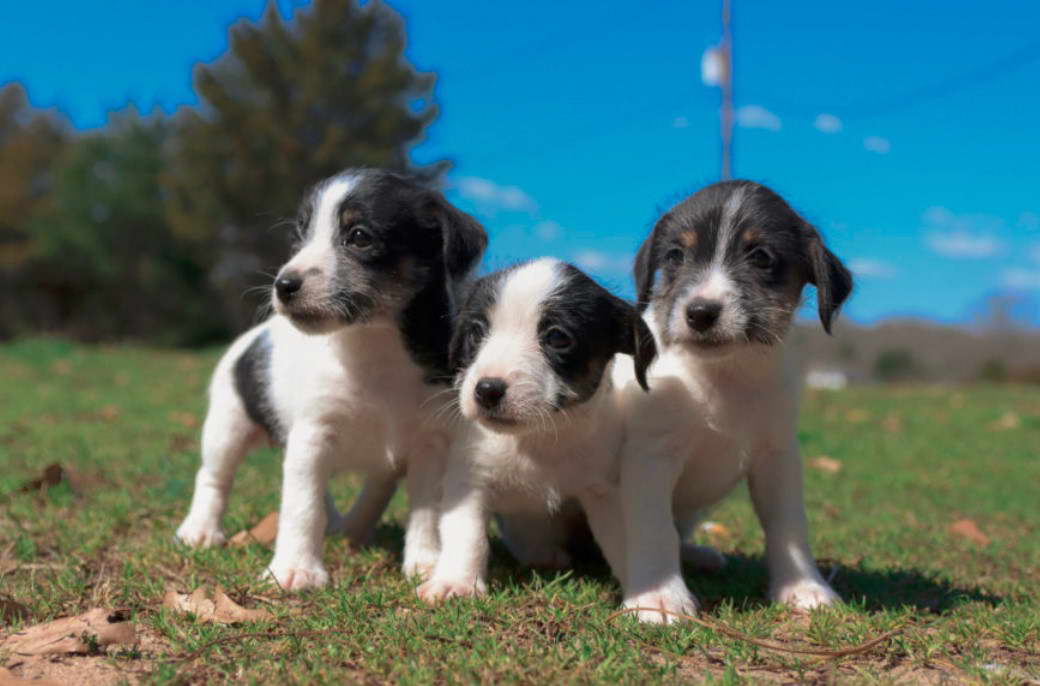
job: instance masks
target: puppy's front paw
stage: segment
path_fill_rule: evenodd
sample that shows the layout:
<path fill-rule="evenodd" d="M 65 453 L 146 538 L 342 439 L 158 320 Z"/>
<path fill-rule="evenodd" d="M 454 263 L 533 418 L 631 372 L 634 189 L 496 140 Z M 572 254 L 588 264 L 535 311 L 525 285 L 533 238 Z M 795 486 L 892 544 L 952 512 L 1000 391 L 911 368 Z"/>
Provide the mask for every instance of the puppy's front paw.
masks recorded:
<path fill-rule="evenodd" d="M 680 615 L 695 616 L 699 609 L 698 601 L 685 587 L 681 582 L 658 590 L 646 592 L 626 599 L 623 604 L 626 609 L 645 608 L 634 613 L 640 622 L 663 624 L 672 624 L 683 620 Z"/>
<path fill-rule="evenodd" d="M 426 547 L 421 547 L 417 549 L 406 549 L 402 566 L 402 573 L 408 578 L 418 578 L 424 580 L 430 579 L 437 562 L 439 555 L 439 550 Z"/>
<path fill-rule="evenodd" d="M 480 579 L 466 580 L 444 579 L 434 578 L 418 586 L 417 591 L 419 598 L 428 604 L 437 604 L 453 597 L 464 597 L 484 595 L 487 591 L 485 582 Z"/>
<path fill-rule="evenodd" d="M 177 540 L 193 548 L 205 548 L 222 546 L 226 541 L 226 537 L 219 526 L 197 522 L 187 519 L 178 527 L 175 535 Z"/>
<path fill-rule="evenodd" d="M 298 591 L 310 588 L 320 588 L 329 583 L 329 575 L 320 563 L 304 564 L 298 563 L 290 564 L 273 561 L 261 577 L 274 583 L 286 591 Z"/>
<path fill-rule="evenodd" d="M 825 605 L 829 605 L 840 601 L 840 597 L 822 580 L 810 579 L 801 579 L 796 581 L 787 583 L 779 586 L 771 592 L 771 597 L 775 602 L 787 604 L 802 610 L 810 610 Z"/>

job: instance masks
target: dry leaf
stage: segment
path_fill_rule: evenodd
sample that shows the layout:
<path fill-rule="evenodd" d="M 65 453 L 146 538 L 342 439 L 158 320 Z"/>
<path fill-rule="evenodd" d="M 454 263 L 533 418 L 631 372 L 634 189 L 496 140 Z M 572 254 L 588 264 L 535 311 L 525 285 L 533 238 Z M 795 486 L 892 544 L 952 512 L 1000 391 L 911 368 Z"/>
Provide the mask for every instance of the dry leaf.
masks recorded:
<path fill-rule="evenodd" d="M 902 431 L 903 427 L 902 419 L 894 413 L 890 413 L 882 420 L 881 425 L 882 429 L 890 433 L 898 433 Z"/>
<path fill-rule="evenodd" d="M 731 537 L 731 532 L 727 527 L 720 523 L 712 521 L 705 521 L 700 526 L 701 530 L 705 532 L 710 537 L 714 539 L 727 539 Z"/>
<path fill-rule="evenodd" d="M 989 429 L 995 431 L 1018 429 L 1021 425 L 1021 418 L 1017 413 L 1011 411 L 1007 412 L 998 419 L 989 424 Z"/>
<path fill-rule="evenodd" d="M 54 373 L 61 375 L 68 375 L 72 370 L 72 364 L 67 360 L 63 359 L 59 359 L 52 364 L 51 369 Z"/>
<path fill-rule="evenodd" d="M 45 490 L 60 483 L 68 477 L 66 471 L 59 463 L 53 463 L 46 466 L 43 470 L 40 476 L 25 483 L 19 490 L 21 492 L 29 492 Z"/>
<path fill-rule="evenodd" d="M 23 655 L 35 655 L 77 653 L 89 653 L 96 649 L 115 644 L 126 645 L 136 643 L 136 632 L 133 623 L 127 621 L 125 613 L 96 608 L 77 616 L 60 619 L 31 627 L 11 635 L 0 645 L 0 649 Z"/>
<path fill-rule="evenodd" d="M 232 601 L 218 586 L 210 595 L 204 585 L 190 594 L 180 593 L 173 589 L 167 590 L 162 603 L 164 607 L 177 611 L 194 614 L 199 621 L 212 623 L 231 624 L 242 622 L 271 620 L 272 616 L 267 610 L 251 610 L 243 607 Z"/>
<path fill-rule="evenodd" d="M 846 412 L 846 420 L 851 423 L 862 423 L 870 418 L 870 413 L 861 409 L 851 409 Z"/>
<path fill-rule="evenodd" d="M 57 682 L 52 680 L 40 679 L 25 679 L 14 676 L 7 668 L 0 667 L 0 686 L 62 686 Z"/>
<path fill-rule="evenodd" d="M 190 429 L 198 426 L 198 418 L 193 414 L 188 412 L 172 411 L 168 416 L 170 420 L 183 426 Z"/>
<path fill-rule="evenodd" d="M 820 456 L 810 460 L 809 464 L 814 468 L 828 473 L 835 474 L 841 471 L 843 464 L 838 460 L 825 456 Z"/>
<path fill-rule="evenodd" d="M 989 544 L 990 540 L 988 536 L 982 532 L 974 521 L 970 519 L 963 519 L 957 521 L 950 525 L 949 530 L 950 533 L 967 539 L 975 543 L 980 546 L 985 546 Z"/>
<path fill-rule="evenodd" d="M 228 545 L 233 546 L 243 546 L 254 542 L 267 546 L 271 546 L 274 542 L 276 538 L 278 529 L 278 512 L 275 511 L 268 514 L 249 530 L 244 530 L 237 533 L 229 539 Z"/>
<path fill-rule="evenodd" d="M 29 609 L 25 606 L 6 595 L 0 595 L 0 623 L 5 625 L 12 623 L 17 619 L 28 619 L 30 615 Z"/>
<path fill-rule="evenodd" d="M 100 418 L 108 422 L 112 422 L 119 418 L 121 413 L 119 408 L 115 405 L 109 404 L 100 408 L 98 415 Z"/>

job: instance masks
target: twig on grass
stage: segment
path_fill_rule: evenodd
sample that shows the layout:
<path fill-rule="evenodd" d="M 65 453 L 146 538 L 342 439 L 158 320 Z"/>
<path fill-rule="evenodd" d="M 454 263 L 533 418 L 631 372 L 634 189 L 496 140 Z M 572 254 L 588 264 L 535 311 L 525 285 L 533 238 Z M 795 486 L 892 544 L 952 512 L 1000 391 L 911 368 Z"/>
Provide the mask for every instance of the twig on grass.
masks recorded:
<path fill-rule="evenodd" d="M 766 649 L 793 654 L 799 654 L 833 659 L 863 653 L 902 632 L 906 627 L 905 625 L 884 633 L 864 643 L 846 648 L 835 650 L 831 650 L 808 648 L 793 648 L 777 643 L 755 638 L 717 622 L 710 620 L 659 608 L 635 607 L 620 610 L 611 614 L 606 621 L 610 622 L 623 615 L 641 611 L 659 612 L 692 622 L 725 635 Z"/>

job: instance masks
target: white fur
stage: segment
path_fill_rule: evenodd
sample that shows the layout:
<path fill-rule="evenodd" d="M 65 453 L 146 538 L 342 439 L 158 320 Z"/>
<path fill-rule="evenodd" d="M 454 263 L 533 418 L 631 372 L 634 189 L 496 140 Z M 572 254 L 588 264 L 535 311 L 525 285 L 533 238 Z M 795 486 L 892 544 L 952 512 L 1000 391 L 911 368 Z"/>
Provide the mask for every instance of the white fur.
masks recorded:
<path fill-rule="evenodd" d="M 418 588 L 419 596 L 430 603 L 454 596 L 480 594 L 486 590 L 487 541 L 486 524 L 491 511 L 504 514 L 514 547 L 530 561 L 557 567 L 568 562 L 556 539 L 536 540 L 541 534 L 556 535 L 548 525 L 548 513 L 557 512 L 566 498 L 577 498 L 585 511 L 594 535 L 614 569 L 623 572 L 624 544 L 617 479 L 617 454 L 623 440 L 623 424 L 608 368 L 599 387 L 591 399 L 553 415 L 538 413 L 555 395 L 560 384 L 540 351 L 537 328 L 541 304 L 562 277 L 555 260 L 538 260 L 509 275 L 489 316 L 489 332 L 461 384 L 463 415 L 476 421 L 467 423 L 450 451 L 443 487 L 440 526 L 441 553 L 431 579 Z M 492 375 L 509 380 L 511 392 L 519 388 L 521 399 L 509 408 L 512 414 L 528 419 L 520 426 L 507 429 L 491 424 L 484 426 L 470 397 L 477 379 Z"/>
<path fill-rule="evenodd" d="M 190 510 L 177 532 L 178 539 L 194 546 L 218 545 L 225 540 L 220 524 L 236 469 L 244 455 L 266 435 L 263 429 L 251 421 L 234 386 L 234 364 L 257 336 L 266 331 L 271 343 L 269 386 L 273 414 L 278 417 L 286 439 L 281 510 L 274 557 L 269 567 L 270 576 L 282 587 L 290 590 L 326 584 L 328 577 L 321 560 L 325 531 L 346 533 L 354 543 L 364 543 L 390 500 L 401 472 L 406 471 L 410 504 L 403 567 L 408 575 L 430 572 L 437 556 L 436 511 L 440 473 L 451 437 L 450 427 L 437 419 L 449 395 L 423 382 L 424 372 L 406 352 L 397 323 L 382 315 L 352 326 L 330 326 L 327 333 L 307 335 L 280 313 L 236 340 L 217 366 L 210 387 L 210 405 L 203 429 L 202 461 Z M 333 180 L 323 189 L 307 244 L 290 261 L 286 268 L 319 270 L 307 278 L 318 283 L 333 278 L 332 247 L 335 207 L 356 181 L 347 175 Z M 342 470 L 364 474 L 368 479 L 351 512 L 340 518 L 325 490 L 331 475 Z"/>
<path fill-rule="evenodd" d="M 649 314 L 646 319 L 657 340 L 660 355 L 649 371 L 650 394 L 637 393 L 629 386 L 622 400 L 628 426 L 621 462 L 621 485 L 627 546 L 624 598 L 625 607 L 647 607 L 688 614 L 698 607 L 684 582 L 680 570 L 681 540 L 689 534 L 700 513 L 726 496 L 742 480 L 747 478 L 755 509 L 765 531 L 771 599 L 807 609 L 839 599 L 818 573 L 810 551 L 802 493 L 801 459 L 796 436 L 799 377 L 784 346 L 733 344 L 726 353 L 703 356 L 680 342 L 664 347 L 659 334 L 661 323 Z M 623 358 L 615 366 L 615 378 L 620 385 L 632 378 L 632 364 Z M 677 621 L 674 615 L 642 610 L 638 618 L 650 622 Z"/>

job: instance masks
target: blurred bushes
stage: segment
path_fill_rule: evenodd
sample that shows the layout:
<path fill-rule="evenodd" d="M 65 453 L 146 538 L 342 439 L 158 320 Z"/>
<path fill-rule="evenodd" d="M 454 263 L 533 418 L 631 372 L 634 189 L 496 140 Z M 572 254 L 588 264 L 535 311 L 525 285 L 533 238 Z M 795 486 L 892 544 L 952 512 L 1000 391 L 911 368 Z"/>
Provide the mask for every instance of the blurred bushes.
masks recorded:
<path fill-rule="evenodd" d="M 416 168 L 407 153 L 438 113 L 432 99 L 434 75 L 418 73 L 403 56 L 406 43 L 403 22 L 393 10 L 376 1 L 359 8 L 355 0 L 318 0 L 286 22 L 272 3 L 259 23 L 240 22 L 230 30 L 230 50 L 212 64 L 197 66 L 194 80 L 201 106 L 181 109 L 174 117 L 141 116 L 132 108 L 113 116 L 102 130 L 75 134 L 59 113 L 32 109 L 19 83 L 0 87 L 0 338 L 43 331 L 88 340 L 136 339 L 165 344 L 199 344 L 228 336 L 252 322 L 260 300 L 243 297 L 249 287 L 266 284 L 288 254 L 288 228 L 304 190 L 316 181 L 349 166 L 377 166 L 409 171 L 436 183 L 447 167 L 446 161 Z"/>

